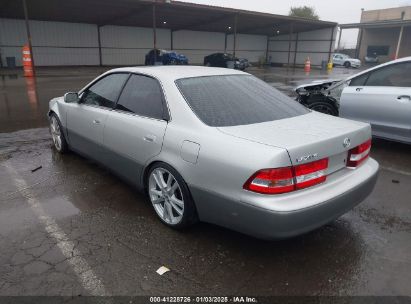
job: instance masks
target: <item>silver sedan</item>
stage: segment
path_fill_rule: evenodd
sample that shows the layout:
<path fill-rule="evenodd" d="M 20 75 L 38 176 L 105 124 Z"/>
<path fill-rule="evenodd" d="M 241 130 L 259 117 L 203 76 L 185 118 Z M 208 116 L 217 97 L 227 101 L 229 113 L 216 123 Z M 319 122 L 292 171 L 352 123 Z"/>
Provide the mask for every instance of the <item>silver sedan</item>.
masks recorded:
<path fill-rule="evenodd" d="M 315 229 L 337 218 L 361 202 L 372 190 L 377 179 L 378 163 L 369 157 L 371 145 L 371 129 L 369 124 L 334 117 L 311 111 L 281 93 L 264 82 L 244 72 L 217 68 L 158 66 L 113 69 L 100 76 L 78 92 L 71 92 L 50 101 L 49 119 L 51 132 L 55 148 L 61 153 L 71 150 L 99 162 L 147 194 L 159 219 L 169 227 L 184 228 L 199 220 L 220 225 L 257 237 L 270 239 L 294 236 Z"/>

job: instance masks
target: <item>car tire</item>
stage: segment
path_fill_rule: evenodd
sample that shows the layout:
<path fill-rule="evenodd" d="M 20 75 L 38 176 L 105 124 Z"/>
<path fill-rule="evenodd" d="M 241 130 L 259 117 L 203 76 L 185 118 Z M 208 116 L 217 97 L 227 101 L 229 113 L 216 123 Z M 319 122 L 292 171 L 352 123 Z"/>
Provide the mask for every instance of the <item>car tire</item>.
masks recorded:
<path fill-rule="evenodd" d="M 325 101 L 316 101 L 309 104 L 308 103 L 308 108 L 315 111 L 326 114 L 334 116 L 338 116 L 338 110 L 334 105 L 329 102 Z"/>
<path fill-rule="evenodd" d="M 54 148 L 60 153 L 65 153 L 69 150 L 68 147 L 60 121 L 58 117 L 55 113 L 52 113 L 49 118 L 49 129 L 52 136 L 53 144 Z"/>
<path fill-rule="evenodd" d="M 146 179 L 147 193 L 154 210 L 162 223 L 174 229 L 183 229 L 192 225 L 198 221 L 197 213 L 194 202 L 192 198 L 188 187 L 184 180 L 181 176 L 174 168 L 167 164 L 162 162 L 156 164 L 150 168 Z"/>
<path fill-rule="evenodd" d="M 349 68 L 351 67 L 351 63 L 347 61 L 345 62 L 344 63 L 344 67 Z"/>

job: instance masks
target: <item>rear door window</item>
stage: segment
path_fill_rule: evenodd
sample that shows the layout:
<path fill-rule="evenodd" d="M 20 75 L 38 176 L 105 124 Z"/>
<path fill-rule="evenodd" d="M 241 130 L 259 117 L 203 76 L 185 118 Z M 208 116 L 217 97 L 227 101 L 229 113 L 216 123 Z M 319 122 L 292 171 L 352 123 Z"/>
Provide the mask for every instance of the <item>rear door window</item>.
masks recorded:
<path fill-rule="evenodd" d="M 216 127 L 223 126 L 230 126 L 251 124 L 282 119 L 296 116 L 308 113 L 309 110 L 264 82 L 251 75 L 222 75 L 220 76 L 210 76 L 179 79 L 176 83 L 182 94 L 193 111 L 205 124 Z"/>
<path fill-rule="evenodd" d="M 131 75 L 121 94 L 116 106 L 116 109 L 137 114 L 138 115 L 152 118 L 161 119 L 166 118 L 166 113 L 163 101 L 163 95 L 161 87 L 157 80 L 148 76 L 138 75 Z"/>

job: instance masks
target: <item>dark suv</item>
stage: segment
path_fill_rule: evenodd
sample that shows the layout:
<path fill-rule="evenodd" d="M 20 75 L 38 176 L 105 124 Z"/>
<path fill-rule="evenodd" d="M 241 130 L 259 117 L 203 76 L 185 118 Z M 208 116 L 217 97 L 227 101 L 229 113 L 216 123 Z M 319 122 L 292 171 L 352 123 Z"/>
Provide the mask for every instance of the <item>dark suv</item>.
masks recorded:
<path fill-rule="evenodd" d="M 188 63 L 188 58 L 184 55 L 173 51 L 169 51 L 157 49 L 156 50 L 152 49 L 146 54 L 145 59 L 145 65 L 154 65 L 156 61 L 157 62 L 161 62 L 164 65 L 187 65 Z"/>

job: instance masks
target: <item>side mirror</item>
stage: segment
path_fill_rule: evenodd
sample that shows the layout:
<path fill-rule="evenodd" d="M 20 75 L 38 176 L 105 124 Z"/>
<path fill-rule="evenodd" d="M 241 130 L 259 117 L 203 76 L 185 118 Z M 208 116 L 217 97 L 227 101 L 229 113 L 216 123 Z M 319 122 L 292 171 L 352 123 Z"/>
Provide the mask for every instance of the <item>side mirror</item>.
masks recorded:
<path fill-rule="evenodd" d="M 78 103 L 80 99 L 79 100 L 79 96 L 77 92 L 69 92 L 64 94 L 64 101 L 67 103 Z"/>

